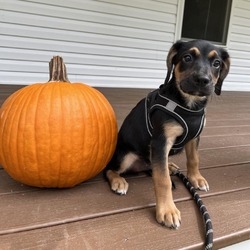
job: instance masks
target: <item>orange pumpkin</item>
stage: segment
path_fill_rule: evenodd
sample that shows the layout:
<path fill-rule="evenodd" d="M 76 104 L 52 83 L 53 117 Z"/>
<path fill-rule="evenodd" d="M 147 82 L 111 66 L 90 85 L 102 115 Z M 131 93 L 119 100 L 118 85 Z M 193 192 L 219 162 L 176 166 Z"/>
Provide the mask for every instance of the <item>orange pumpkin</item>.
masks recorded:
<path fill-rule="evenodd" d="M 111 106 L 107 100 L 100 92 L 93 88 L 81 83 L 70 83 L 67 78 L 66 69 L 61 57 L 53 57 L 50 63 L 50 80 L 46 83 L 37 83 L 23 88 L 11 95 L 4 103 L 1 108 L 0 115 L 0 157 L 2 165 L 12 178 L 25 184 L 38 187 L 56 187 L 60 188 L 71 187 L 95 176 L 104 168 L 111 158 L 115 148 L 117 137 L 117 125 L 114 112 Z"/>

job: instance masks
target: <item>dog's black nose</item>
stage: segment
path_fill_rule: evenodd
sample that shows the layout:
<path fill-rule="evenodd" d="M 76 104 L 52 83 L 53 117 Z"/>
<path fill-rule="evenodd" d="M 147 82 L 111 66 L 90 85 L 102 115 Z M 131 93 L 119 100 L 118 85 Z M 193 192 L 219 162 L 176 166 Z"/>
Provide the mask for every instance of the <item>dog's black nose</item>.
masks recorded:
<path fill-rule="evenodd" d="M 199 75 L 194 75 L 194 82 L 199 85 L 205 85 L 209 84 L 210 80 L 211 79 L 207 76 L 201 75 L 203 76 Z"/>

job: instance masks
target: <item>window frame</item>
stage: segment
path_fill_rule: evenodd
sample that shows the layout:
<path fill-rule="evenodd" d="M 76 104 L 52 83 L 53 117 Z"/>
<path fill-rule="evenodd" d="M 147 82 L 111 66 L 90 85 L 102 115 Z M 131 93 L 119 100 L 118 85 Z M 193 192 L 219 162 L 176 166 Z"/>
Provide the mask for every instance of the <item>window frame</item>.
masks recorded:
<path fill-rule="evenodd" d="M 182 31 L 182 26 L 184 14 L 185 0 L 178 0 L 177 15 L 175 31 L 175 41 L 180 40 L 187 41 L 193 39 L 183 38 L 181 37 Z M 232 23 L 232 18 L 233 14 L 235 7 L 234 9 L 235 4 L 235 0 L 232 0 L 231 8 L 231 12 L 229 18 L 228 30 L 225 43 L 226 44 L 212 41 L 210 41 L 214 44 L 221 45 L 219 46 L 223 47 L 227 48 L 230 40 Z"/>

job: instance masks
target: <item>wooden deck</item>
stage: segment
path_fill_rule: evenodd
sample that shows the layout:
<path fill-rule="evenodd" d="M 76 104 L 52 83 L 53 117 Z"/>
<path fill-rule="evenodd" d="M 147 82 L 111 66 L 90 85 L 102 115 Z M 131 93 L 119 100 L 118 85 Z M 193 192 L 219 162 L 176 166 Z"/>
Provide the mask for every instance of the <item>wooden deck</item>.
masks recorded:
<path fill-rule="evenodd" d="M 204 231 L 204 225 L 200 214 L 194 202 L 189 193 L 177 177 L 173 177 L 178 188 L 173 191 L 176 204 L 182 214 L 182 224 L 180 230 L 171 230 L 158 225 L 155 220 L 155 198 L 151 178 L 143 173 L 128 177 L 130 188 L 127 196 L 118 196 L 111 192 L 107 183 L 101 175 L 71 189 L 65 189 L 61 190 L 32 188 L 13 181 L 0 166 L 0 209 L 1 213 L 0 226 L 0 250 L 15 249 L 109 249 L 154 249 L 203 249 Z M 214 96 L 211 100 L 208 108 L 207 121 L 206 127 L 202 134 L 200 149 L 201 168 L 203 174 L 211 185 L 208 193 L 200 192 L 212 219 L 214 230 L 214 250 L 250 238 L 250 116 L 250 93 L 230 92 L 224 92 L 221 97 Z M 125 89 L 100 89 L 107 97 L 115 109 L 119 125 L 129 111 L 149 90 Z M 13 92 L 21 86 L 12 86 L 0 85 L 0 105 Z M 171 159 L 185 171 L 185 155 L 181 154 Z"/>

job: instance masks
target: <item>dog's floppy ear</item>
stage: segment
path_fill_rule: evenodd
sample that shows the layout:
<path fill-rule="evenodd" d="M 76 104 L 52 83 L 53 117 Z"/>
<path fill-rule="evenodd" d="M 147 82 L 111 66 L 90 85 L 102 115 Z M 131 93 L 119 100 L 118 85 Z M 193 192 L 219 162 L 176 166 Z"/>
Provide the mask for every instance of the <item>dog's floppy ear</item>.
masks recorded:
<path fill-rule="evenodd" d="M 221 93 L 221 90 L 223 82 L 227 75 L 229 71 L 230 67 L 230 57 L 228 53 L 224 49 L 220 49 L 220 52 L 222 60 L 222 64 L 220 72 L 220 76 L 219 77 L 217 83 L 216 83 L 214 92 L 218 95 L 222 94 Z"/>
<path fill-rule="evenodd" d="M 168 54 L 166 62 L 167 66 L 167 75 L 165 81 L 164 85 L 165 84 L 169 82 L 171 74 L 173 69 L 174 61 L 174 59 L 177 53 L 184 42 L 182 41 L 177 41 L 170 49 L 168 53 Z"/>

